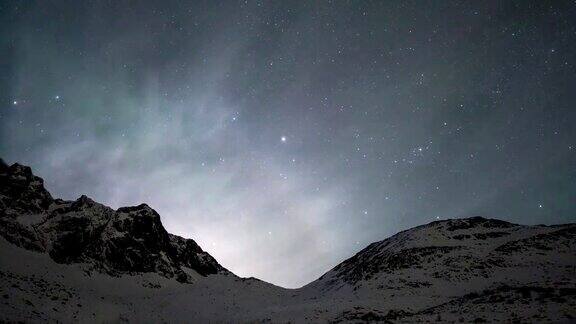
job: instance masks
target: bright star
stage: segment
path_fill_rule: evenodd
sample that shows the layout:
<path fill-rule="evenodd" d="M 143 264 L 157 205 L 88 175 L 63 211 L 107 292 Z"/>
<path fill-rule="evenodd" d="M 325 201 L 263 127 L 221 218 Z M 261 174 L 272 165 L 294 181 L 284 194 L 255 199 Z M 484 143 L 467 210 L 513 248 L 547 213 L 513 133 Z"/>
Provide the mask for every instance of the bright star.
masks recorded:
<path fill-rule="evenodd" d="M 286 142 L 286 140 L 287 140 L 285 136 L 282 136 L 281 139 L 282 142 Z"/>

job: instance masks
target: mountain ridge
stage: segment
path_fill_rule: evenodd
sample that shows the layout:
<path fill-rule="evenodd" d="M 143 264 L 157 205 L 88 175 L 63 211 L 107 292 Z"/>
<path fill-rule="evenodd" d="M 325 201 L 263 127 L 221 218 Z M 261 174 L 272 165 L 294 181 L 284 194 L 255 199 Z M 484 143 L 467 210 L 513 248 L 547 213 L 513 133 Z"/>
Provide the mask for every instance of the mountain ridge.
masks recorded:
<path fill-rule="evenodd" d="M 59 263 L 76 263 L 87 262 L 92 263 L 95 269 L 111 274 L 138 272 L 157 272 L 169 277 L 175 277 L 178 281 L 185 282 L 189 279 L 181 267 L 186 266 L 203 275 L 229 272 L 192 240 L 168 233 L 162 225 L 159 214 L 146 204 L 123 207 L 114 210 L 83 195 L 74 201 L 54 199 L 44 187 L 42 178 L 34 175 L 29 167 L 16 163 L 10 166 L 0 160 L 0 223 L 0 235 L 13 244 L 36 251 L 48 253 L 53 260 Z M 30 218 L 20 222 L 23 213 Z"/>
<path fill-rule="evenodd" d="M 541 321 L 569 322 L 576 318 L 576 224 L 526 226 L 478 216 L 469 218 L 440 220 L 405 230 L 368 246 L 301 288 L 285 289 L 254 278 L 240 278 L 223 267 L 193 240 L 170 234 L 164 229 L 159 215 L 147 204 L 112 209 L 83 195 L 75 201 L 55 200 L 44 187 L 42 178 L 35 176 L 30 168 L 16 163 L 10 166 L 0 160 L 0 280 L 0 294 L 4 299 L 0 306 L 0 321 L 71 321 L 157 321 L 180 322 L 186 321 L 247 322 L 262 321 L 289 322 L 427 322 L 440 319 L 447 322 L 516 321 L 524 322 Z"/>

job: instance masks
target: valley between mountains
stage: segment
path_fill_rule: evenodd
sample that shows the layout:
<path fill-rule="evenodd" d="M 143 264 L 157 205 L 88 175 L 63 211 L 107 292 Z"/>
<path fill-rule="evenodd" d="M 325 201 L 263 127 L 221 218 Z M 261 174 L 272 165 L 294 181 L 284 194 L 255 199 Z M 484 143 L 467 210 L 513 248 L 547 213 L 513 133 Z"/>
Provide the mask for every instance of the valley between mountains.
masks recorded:
<path fill-rule="evenodd" d="M 527 226 L 481 217 L 437 221 L 407 230 L 368 246 L 312 282 L 299 289 L 286 289 L 252 278 L 241 278 L 226 269 L 192 240 L 170 234 L 163 227 L 160 215 L 145 204 L 115 210 L 83 196 L 74 201 L 56 199 L 45 189 L 41 178 L 34 175 L 29 167 L 18 164 L 8 165 L 0 160 L 0 322 L 172 322 L 191 323 L 214 322 L 277 322 L 281 323 L 322 322 L 382 322 L 386 323 L 449 322 L 539 322 L 569 323 L 576 321 L 576 224 Z"/>

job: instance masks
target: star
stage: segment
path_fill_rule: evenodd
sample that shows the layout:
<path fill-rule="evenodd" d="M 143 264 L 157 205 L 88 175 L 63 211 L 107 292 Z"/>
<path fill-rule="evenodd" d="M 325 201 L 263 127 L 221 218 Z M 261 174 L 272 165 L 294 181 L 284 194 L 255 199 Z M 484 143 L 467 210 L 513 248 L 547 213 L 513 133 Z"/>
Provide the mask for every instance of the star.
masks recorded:
<path fill-rule="evenodd" d="M 427 4 L 427 19 L 409 19 L 413 8 L 379 2 L 355 7 L 356 14 L 349 15 L 346 3 L 330 5 L 330 15 L 318 15 L 309 8 L 288 3 L 274 4 L 199 6 L 191 16 L 143 2 L 142 13 L 167 24 L 141 26 L 140 16 L 129 5 L 97 6 L 104 16 L 117 10 L 127 31 L 119 40 L 146 38 L 146 46 L 128 40 L 99 50 L 76 34 L 56 34 L 60 30 L 85 30 L 82 20 L 67 20 L 58 13 L 64 10 L 90 10 L 90 5 L 75 1 L 73 8 L 58 4 L 47 13 L 41 5 L 25 9 L 39 21 L 17 18 L 3 22 L 16 39 L 30 39 L 38 26 L 57 26 L 37 32 L 42 39 L 57 38 L 58 42 L 12 42 L 9 50 L 45 54 L 22 57 L 9 56 L 2 79 L 12 86 L 4 94 L 0 112 L 0 156 L 15 162 L 36 161 L 48 183 L 57 183 L 65 197 L 74 197 L 87 188 L 117 185 L 113 193 L 100 193 L 100 197 L 119 206 L 137 200 L 159 206 L 171 227 L 211 246 L 210 238 L 218 242 L 221 261 L 235 269 L 256 269 L 253 275 L 276 278 L 275 267 L 259 267 L 255 253 L 246 258 L 228 257 L 228 231 L 244 233 L 233 240 L 242 250 L 267 238 L 291 247 L 282 253 L 298 253 L 290 241 L 310 214 L 303 245 L 320 243 L 325 236 L 356 246 L 387 237 L 409 225 L 463 217 L 476 210 L 486 217 L 497 217 L 506 209 L 504 220 L 547 224 L 570 221 L 576 205 L 562 200 L 545 207 L 540 200 L 571 195 L 576 154 L 570 86 L 576 82 L 572 54 L 576 47 L 576 22 L 561 4 L 546 3 L 546 10 L 528 4 L 519 11 L 515 3 L 500 6 Z M 316 279 L 322 266 L 335 265 L 346 251 L 336 250 L 317 267 L 306 267 L 306 262 L 325 252 L 308 248 L 306 258 L 295 257 L 306 272 L 293 277 Z M 538 40 L 530 30 L 521 32 L 514 23 L 526 14 L 538 16 L 529 26 L 551 35 Z M 436 24 L 445 16 L 464 14 L 462 25 Z M 107 37 L 110 30 L 105 23 L 88 28 L 97 37 Z M 392 12 L 403 16 L 393 26 L 380 16 Z M 499 27 L 477 31 L 474 25 L 489 21 Z M 233 35 L 233 51 L 220 50 Z M 454 35 L 465 33 L 468 41 L 454 43 Z M 242 223 L 237 223 L 235 211 L 246 209 Z M 385 44 L 390 38 L 405 40 L 391 47 Z M 239 33 L 229 33 L 230 15 Z M 490 41 L 503 38 L 520 42 L 513 44 Z M 49 152 L 68 157 L 55 162 Z M 282 260 L 271 248 L 272 263 Z M 459 73 L 480 68 L 488 73 Z M 60 58 L 58 49 L 71 49 Z M 538 189 L 521 190 L 524 183 Z M 561 21 L 562 28 L 546 21 Z M 344 17 L 346 24 L 332 23 Z M 489 46 L 490 52 L 474 51 Z M 280 214 L 270 218 L 270 209 Z M 197 50 L 191 56 L 190 43 Z"/>

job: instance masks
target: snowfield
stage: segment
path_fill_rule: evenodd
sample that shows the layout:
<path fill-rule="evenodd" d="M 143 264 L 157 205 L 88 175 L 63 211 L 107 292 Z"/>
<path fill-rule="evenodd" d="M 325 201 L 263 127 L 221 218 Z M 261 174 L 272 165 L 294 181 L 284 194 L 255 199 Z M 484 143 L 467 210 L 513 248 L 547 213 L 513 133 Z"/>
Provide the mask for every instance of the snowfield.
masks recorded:
<path fill-rule="evenodd" d="M 527 226 L 479 217 L 439 221 L 413 228 L 372 244 L 335 267 L 317 280 L 299 289 L 286 289 L 252 278 L 240 278 L 224 268 L 193 241 L 167 233 L 155 211 L 146 205 L 112 209 L 83 196 L 74 202 L 55 199 L 44 189 L 42 179 L 32 174 L 30 168 L 16 164 L 9 166 L 0 160 L 0 322 L 160 322 L 191 323 L 214 322 L 379 322 L 408 323 L 438 321 L 445 322 L 497 322 L 501 321 L 571 323 L 576 322 L 576 224 L 548 226 Z"/>

